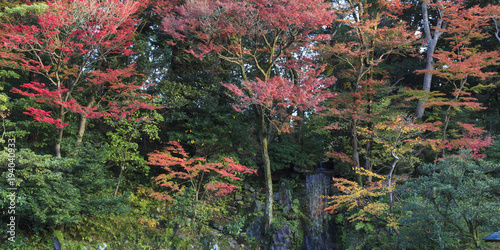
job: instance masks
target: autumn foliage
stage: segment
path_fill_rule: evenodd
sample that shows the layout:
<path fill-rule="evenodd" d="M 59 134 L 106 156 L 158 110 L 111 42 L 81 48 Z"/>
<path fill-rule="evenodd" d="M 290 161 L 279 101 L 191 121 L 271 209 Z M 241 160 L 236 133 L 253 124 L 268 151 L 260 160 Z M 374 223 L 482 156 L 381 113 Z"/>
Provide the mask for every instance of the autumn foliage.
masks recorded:
<path fill-rule="evenodd" d="M 466 111 L 479 111 L 485 109 L 473 94 L 492 88 L 492 84 L 478 84 L 473 88 L 469 88 L 469 82 L 488 80 L 497 73 L 492 70 L 491 65 L 497 65 L 500 59 L 498 51 L 486 51 L 477 46 L 476 42 L 491 36 L 484 30 L 491 18 L 487 8 L 481 8 L 477 6 L 466 8 L 462 1 L 439 1 L 428 5 L 440 9 L 445 28 L 434 27 L 445 35 L 443 39 L 449 46 L 444 49 L 440 48 L 434 53 L 435 67 L 429 70 L 416 70 L 418 74 L 432 74 L 444 81 L 449 92 L 401 90 L 402 95 L 393 95 L 394 98 L 407 104 L 414 100 L 425 100 L 423 107 L 435 113 L 423 122 L 414 118 L 410 115 L 403 115 L 389 96 L 391 79 L 380 66 L 389 54 L 402 52 L 411 47 L 417 37 L 411 34 L 403 21 L 393 25 L 380 25 L 395 17 L 408 6 L 398 4 L 394 2 L 377 1 L 377 12 L 370 12 L 371 5 L 363 5 L 364 1 L 352 1 L 354 9 L 349 9 L 349 4 L 338 7 L 346 11 L 345 18 L 337 20 L 350 28 L 353 41 L 323 47 L 326 53 L 330 53 L 338 61 L 346 65 L 347 69 L 341 73 L 341 79 L 348 79 L 351 85 L 343 86 L 343 93 L 336 96 L 328 114 L 339 118 L 340 122 L 325 127 L 335 130 L 348 128 L 352 144 L 353 157 L 349 156 L 343 152 L 330 152 L 327 156 L 338 158 L 353 165 L 353 172 L 359 177 L 357 182 L 341 178 L 334 178 L 335 186 L 341 194 L 330 197 L 332 205 L 326 211 L 337 211 L 345 207 L 351 214 L 348 219 L 366 221 L 374 219 L 385 222 L 387 226 L 397 231 L 398 225 L 393 209 L 395 202 L 394 185 L 398 177 L 394 177 L 396 168 L 401 165 L 415 165 L 419 160 L 417 150 L 423 147 L 429 148 L 435 152 L 437 158 L 456 153 L 460 149 L 468 149 L 476 159 L 486 157 L 479 152 L 493 143 L 491 135 L 483 135 L 487 132 L 475 124 L 460 121 L 457 114 Z M 372 171 L 372 167 L 378 169 L 379 173 L 388 173 L 385 177 Z M 365 159 L 364 169 L 360 162 Z"/>
<path fill-rule="evenodd" d="M 337 73 L 340 83 L 335 88 L 339 92 L 331 101 L 325 114 L 334 117 L 339 121 L 324 127 L 329 130 L 344 130 L 350 137 L 352 152 L 349 156 L 346 149 L 341 152 L 329 152 L 327 156 L 350 162 L 360 168 L 363 164 L 366 169 L 371 170 L 373 164 L 372 159 L 373 143 L 369 140 L 365 140 L 358 130 L 371 129 L 372 124 L 385 122 L 389 112 L 381 103 L 381 98 L 391 91 L 393 83 L 399 81 L 392 76 L 387 74 L 383 66 L 388 57 L 394 54 L 402 54 L 410 52 L 412 45 L 417 38 L 406 22 L 399 20 L 399 15 L 410 6 L 400 1 L 389 1 L 382 0 L 373 2 L 361 1 L 349 1 L 344 4 L 337 4 L 333 7 L 338 15 L 334 22 L 338 29 L 346 29 L 348 34 L 344 37 L 332 37 L 332 43 L 319 45 L 319 50 L 337 65 L 342 65 L 342 69 Z M 364 156 L 361 149 L 365 148 Z M 399 112 L 392 112 L 396 116 Z M 338 124 L 345 124 L 342 128 Z"/>
<path fill-rule="evenodd" d="M 260 106 L 265 110 L 269 112 L 268 116 L 280 133 L 282 132 L 289 133 L 292 127 L 291 120 L 300 119 L 289 112 L 290 109 L 297 110 L 310 110 L 318 112 L 324 109 L 322 102 L 330 98 L 332 94 L 324 90 L 336 81 L 334 78 L 321 78 L 320 74 L 325 68 L 320 66 L 318 69 L 296 70 L 298 79 L 290 80 L 279 76 L 275 76 L 265 81 L 259 78 L 253 81 L 242 81 L 242 88 L 235 84 L 223 84 L 234 96 L 237 102 L 232 107 L 237 111 L 242 112 L 254 105 Z"/>
<path fill-rule="evenodd" d="M 134 63 L 123 66 L 112 66 L 108 60 L 131 55 L 136 22 L 133 17 L 139 4 L 135 1 L 120 1 L 116 0 L 98 1 L 77 0 L 73 1 L 47 1 L 43 11 L 39 13 L 29 13 L 20 17 L 13 14 L 2 26 L 0 61 L 1 66 L 21 69 L 31 72 L 31 81 L 13 89 L 13 92 L 29 97 L 39 103 L 44 103 L 49 110 L 31 107 L 24 113 L 32 116 L 38 121 L 43 121 L 55 125 L 59 130 L 68 125 L 67 114 L 72 113 L 92 118 L 112 117 L 123 118 L 140 109 L 156 109 L 148 101 L 151 97 L 140 92 L 145 84 L 131 79 L 141 76 L 135 72 Z"/>
<path fill-rule="evenodd" d="M 435 3 L 429 3 L 429 6 L 441 10 L 442 19 L 447 25 L 443 28 L 435 28 L 446 35 L 443 39 L 450 45 L 445 49 L 438 49 L 433 55 L 435 62 L 435 69 L 415 70 L 420 74 L 431 74 L 445 80 L 450 93 L 444 93 L 437 91 L 427 92 L 423 91 L 407 90 L 402 92 L 411 95 L 406 101 L 417 99 L 426 100 L 422 108 L 431 108 L 436 111 L 443 110 L 445 115 L 438 118 L 431 116 L 422 125 L 439 132 L 434 138 L 422 139 L 418 138 L 417 141 L 424 145 L 431 147 L 435 152 L 440 152 L 444 158 L 446 152 L 464 148 L 472 150 L 476 158 L 481 158 L 485 155 L 478 154 L 479 150 L 488 147 L 492 142 L 491 135 L 484 135 L 487 131 L 474 124 L 461 122 L 456 116 L 466 110 L 477 111 L 487 109 L 472 95 L 476 92 L 493 89 L 495 85 L 487 82 L 498 73 L 490 69 L 492 65 L 497 65 L 500 61 L 500 53 L 495 50 L 490 51 L 482 49 L 474 44 L 491 36 L 484 28 L 494 16 L 494 10 L 491 6 L 483 7 L 476 6 L 465 8 L 466 4 L 462 1 L 440 1 Z M 474 87 L 470 87 L 470 81 L 482 81 Z"/>
<path fill-rule="evenodd" d="M 329 206 L 324 209 L 332 214 L 345 208 L 353 213 L 347 218 L 351 221 L 361 221 L 370 220 L 372 216 L 382 219 L 389 210 L 389 205 L 381 202 L 377 202 L 378 199 L 386 195 L 389 191 L 394 190 L 386 186 L 385 177 L 365 170 L 359 167 L 356 172 L 364 177 L 371 176 L 377 180 L 368 183 L 364 186 L 362 186 L 357 182 L 348 180 L 344 178 L 333 178 L 334 183 L 334 187 L 338 190 L 338 194 L 330 198 Z"/>
<path fill-rule="evenodd" d="M 328 39 L 328 35 L 310 35 L 313 31 L 330 24 L 335 15 L 329 8 L 329 4 L 322 1 L 306 1 L 302 0 L 288 1 L 258 1 L 254 0 L 244 1 L 188 1 L 181 5 L 171 2 L 165 2 L 163 7 L 158 7 L 158 12 L 163 14 L 162 29 L 174 39 L 171 43 L 183 42 L 192 48 L 184 50 L 200 59 L 209 52 L 215 53 L 222 59 L 238 65 L 242 70 L 242 84 L 223 84 L 235 97 L 238 102 L 233 106 L 238 112 L 252 105 L 261 105 L 266 115 L 266 119 L 270 119 L 279 113 L 287 118 L 281 119 L 290 121 L 290 114 L 286 114 L 279 107 L 287 109 L 316 109 L 321 101 L 327 99 L 326 93 L 321 91 L 334 83 L 334 78 L 323 78 L 319 75 L 324 71 L 324 67 L 317 67 L 314 56 L 304 56 L 302 50 L 311 50 L 313 42 Z M 247 76 L 247 65 L 254 65 L 258 76 L 252 79 Z M 290 129 L 288 125 L 281 124 L 278 128 L 283 128 L 285 132 Z M 282 73 L 274 72 L 278 67 L 282 67 Z"/>
<path fill-rule="evenodd" d="M 201 59 L 207 52 L 217 52 L 225 55 L 226 59 L 230 59 L 235 62 L 239 58 L 245 55 L 251 57 L 272 52 L 264 48 L 268 45 L 275 45 L 274 49 L 283 51 L 289 47 L 294 46 L 310 33 L 323 25 L 329 25 L 334 15 L 328 10 L 329 4 L 322 1 L 298 0 L 290 1 L 268 0 L 257 0 L 237 1 L 225 0 L 221 1 L 209 0 L 192 0 L 176 6 L 176 2 L 165 1 L 163 6 L 158 8 L 158 12 L 164 15 L 162 26 L 165 32 L 171 35 L 175 40 L 193 44 L 192 48 L 186 51 Z M 248 46 L 248 38 L 260 43 L 258 47 Z M 282 54 L 275 54 L 267 63 L 273 63 Z M 271 34 L 270 38 L 265 39 Z"/>
<path fill-rule="evenodd" d="M 202 60 L 209 52 L 215 54 L 218 58 L 234 65 L 241 71 L 237 72 L 242 84 L 223 84 L 237 100 L 234 108 L 239 111 L 253 110 L 258 128 L 258 139 L 261 146 L 263 166 L 266 180 L 266 229 L 269 229 L 272 222 L 273 200 L 271 169 L 268 148 L 268 138 L 275 132 L 289 132 L 298 118 L 292 118 L 293 113 L 307 109 L 314 110 L 318 108 L 318 104 L 326 99 L 322 91 L 334 82 L 334 78 L 319 77 L 324 69 L 318 65 L 318 59 L 313 52 L 315 43 L 327 40 L 330 36 L 314 34 L 315 31 L 330 26 L 335 15 L 331 10 L 329 3 L 319 0 L 294 0 L 290 1 L 274 0 L 247 0 L 243 1 L 221 0 L 192 0 L 176 2 L 164 1 L 157 10 L 163 16 L 162 28 L 173 40 L 168 42 L 173 45 L 181 42 L 189 48 L 184 51 Z"/>
<path fill-rule="evenodd" d="M 166 200 L 172 200 L 172 192 L 181 193 L 187 186 L 191 186 L 195 191 L 196 195 L 195 200 L 201 199 L 200 195 L 204 192 L 210 192 L 217 196 L 224 196 L 239 188 L 227 181 L 237 181 L 242 180 L 238 175 L 245 174 L 257 174 L 256 170 L 252 169 L 240 164 L 236 163 L 232 157 L 224 157 L 223 162 L 208 162 L 205 157 L 189 157 L 189 155 L 177 141 L 170 141 L 163 151 L 156 151 L 149 154 L 149 164 L 155 166 L 160 166 L 167 172 L 153 178 L 160 186 L 168 188 L 170 190 L 165 192 L 157 192 L 152 194 L 155 198 Z M 213 174 L 218 178 L 210 181 L 204 180 Z"/>

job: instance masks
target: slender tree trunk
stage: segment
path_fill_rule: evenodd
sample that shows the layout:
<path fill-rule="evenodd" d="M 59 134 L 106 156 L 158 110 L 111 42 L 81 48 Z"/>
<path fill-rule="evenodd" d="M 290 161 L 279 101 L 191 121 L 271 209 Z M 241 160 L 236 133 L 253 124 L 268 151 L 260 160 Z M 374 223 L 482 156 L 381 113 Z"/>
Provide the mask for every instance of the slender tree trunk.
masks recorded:
<path fill-rule="evenodd" d="M 268 151 L 268 145 L 267 136 L 263 136 L 262 146 L 264 162 L 265 177 L 266 185 L 266 202 L 265 207 L 266 227 L 267 231 L 269 229 L 273 219 L 273 193 L 272 180 L 270 162 Z"/>
<path fill-rule="evenodd" d="M 492 19 L 494 22 L 494 24 L 496 31 L 494 34 L 497 40 L 500 42 L 500 35 L 499 37 L 500 32 L 500 28 L 498 22 L 499 21 L 495 18 L 492 18 Z"/>
<path fill-rule="evenodd" d="M 373 169 L 373 165 L 370 159 L 371 153 L 371 140 L 370 138 L 367 142 L 366 147 L 366 156 L 365 169 L 369 171 L 370 172 L 372 172 Z M 368 178 L 368 181 L 372 182 L 372 177 L 371 174 Z"/>
<path fill-rule="evenodd" d="M 77 142 L 77 147 L 82 143 L 84 134 L 86 130 L 87 119 L 88 119 L 86 115 L 85 114 L 81 114 L 81 116 L 78 133 Z M 86 107 L 89 108 L 90 108 L 94 105 L 95 99 L 94 95 L 93 94 L 89 103 L 88 103 Z"/>
<path fill-rule="evenodd" d="M 360 163 L 359 154 L 359 145 L 357 133 L 357 120 L 353 120 L 352 123 L 351 130 L 352 138 L 353 158 L 354 161 L 356 165 L 355 167 L 361 167 Z M 358 181 L 361 186 L 362 184 L 362 176 L 360 175 L 358 175 Z"/>
<path fill-rule="evenodd" d="M 64 128 L 59 128 L 56 140 L 55 149 L 56 156 L 57 158 L 61 158 L 61 144 L 63 136 Z M 64 109 L 62 106 L 60 109 L 60 116 L 61 122 L 64 122 L 65 119 L 64 114 Z"/>
<path fill-rule="evenodd" d="M 87 117 L 85 114 L 81 114 L 80 122 L 79 127 L 77 141 L 77 146 L 78 146 L 82 143 L 83 139 L 83 135 L 84 135 L 86 129 Z"/>
<path fill-rule="evenodd" d="M 269 155 L 268 150 L 268 130 L 266 121 L 264 111 L 260 111 L 261 125 L 261 129 L 260 136 L 262 150 L 262 154 L 264 167 L 266 187 L 265 215 L 265 229 L 267 233 L 270 228 L 273 218 L 273 191 L 272 182 L 271 167 Z"/>
<path fill-rule="evenodd" d="M 1 136 L 0 141 L 3 141 L 5 136 L 6 130 L 5 124 L 5 120 L 4 118 L 6 117 L 2 112 L 0 116 L 2 120 L 2 125 L 3 131 Z"/>
<path fill-rule="evenodd" d="M 61 129 L 58 129 L 58 133 L 55 146 L 55 150 L 56 156 L 57 158 L 61 158 L 61 143 L 63 135 L 63 128 L 59 128 Z"/>
<path fill-rule="evenodd" d="M 424 25 L 424 30 L 426 37 L 427 46 L 426 51 L 426 70 L 433 70 L 434 64 L 433 55 L 439 38 L 442 33 L 441 31 L 435 30 L 433 36 L 431 33 L 429 21 L 428 9 L 428 5 L 424 1 L 422 5 L 422 10 Z M 424 78 L 422 90 L 429 92 L 431 88 L 432 74 L 428 72 L 424 74 Z M 424 116 L 425 108 L 421 107 L 425 104 L 424 100 L 418 103 L 416 113 L 416 117 L 420 119 Z M 435 27 L 441 28 L 445 28 L 446 25 L 447 24 L 440 19 L 439 18 Z"/>
<path fill-rule="evenodd" d="M 114 193 L 114 197 L 116 197 L 119 189 L 119 187 L 121 183 L 123 172 L 123 167 L 120 167 L 120 173 L 118 179 L 118 183 Z"/>
<path fill-rule="evenodd" d="M 399 158 L 394 154 L 396 153 L 392 152 L 393 156 L 395 159 L 391 167 L 391 169 L 388 175 L 387 180 L 387 185 L 390 189 L 392 186 L 392 178 L 394 170 L 399 160 Z M 392 213 L 393 205 L 393 192 L 391 191 L 389 191 L 389 200 L 390 210 Z"/>
<path fill-rule="evenodd" d="M 447 140 L 447 136 L 446 135 L 447 131 L 451 118 L 453 111 L 451 104 L 447 109 L 445 115 L 445 121 L 443 126 L 441 142 L 443 142 Z M 455 103 L 458 102 L 458 97 L 459 99 L 462 90 L 466 82 L 466 79 L 468 78 L 465 78 L 460 81 L 460 85 L 458 90 L 453 100 Z M 442 157 L 446 156 L 445 155 L 445 150 L 443 147 L 442 154 L 443 154 Z"/>
<path fill-rule="evenodd" d="M 371 145 L 372 139 L 368 138 L 366 144 L 365 166 L 365 169 L 371 172 L 372 172 L 372 163 L 370 159 L 371 157 Z M 368 94 L 368 98 L 370 105 L 368 105 L 367 110 L 367 114 L 369 115 L 371 114 L 371 110 L 372 96 Z M 372 130 L 373 128 L 373 123 L 371 122 L 369 122 L 367 126 L 370 129 L 368 130 Z M 372 175 L 368 176 L 368 181 L 372 181 Z"/>

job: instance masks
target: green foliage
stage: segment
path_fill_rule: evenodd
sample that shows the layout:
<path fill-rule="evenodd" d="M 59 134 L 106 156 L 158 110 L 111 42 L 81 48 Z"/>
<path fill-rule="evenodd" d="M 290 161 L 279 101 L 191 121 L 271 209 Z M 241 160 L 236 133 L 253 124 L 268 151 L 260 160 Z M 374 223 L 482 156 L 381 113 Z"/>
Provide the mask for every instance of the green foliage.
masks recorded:
<path fill-rule="evenodd" d="M 27 149 L 22 149 L 16 153 L 16 186 L 20 189 L 17 195 L 17 210 L 20 221 L 30 222 L 23 225 L 30 225 L 31 229 L 38 230 L 48 227 L 53 227 L 62 225 L 68 223 L 74 223 L 80 220 L 79 212 L 80 194 L 78 189 L 70 180 L 66 179 L 63 173 L 70 170 L 74 160 L 70 159 L 57 159 L 47 155 L 38 155 Z M 8 165 L 8 155 L 6 151 L 0 152 L 0 161 L 3 167 Z M 3 211 L 7 211 L 5 202 L 1 207 Z M 5 170 L 2 177 L 3 181 L 7 179 Z M 8 200 L 3 195 L 2 193 L 2 200 Z M 3 183 L 3 188 L 7 187 L 7 183 Z"/>
<path fill-rule="evenodd" d="M 67 233 L 73 240 L 77 240 L 83 243 L 94 245 L 102 242 L 106 242 L 110 249 L 170 249 L 176 243 L 174 230 L 171 228 L 159 228 L 145 220 L 135 216 L 112 215 L 84 217 L 81 223 L 68 228 Z"/>
<path fill-rule="evenodd" d="M 16 80 L 21 77 L 19 74 L 12 70 L 4 69 L 0 68 L 0 114 L 1 124 L 0 133 L 2 134 L 0 139 L 0 143 L 5 143 L 5 137 L 13 138 L 24 134 L 22 132 L 27 133 L 23 131 L 16 132 L 11 129 L 13 127 L 15 128 L 7 118 L 11 115 L 11 110 L 15 104 L 12 102 L 12 98 L 5 92 L 10 87 L 11 83 L 8 81 Z"/>
<path fill-rule="evenodd" d="M 113 188 L 116 181 L 110 177 L 110 166 L 106 164 L 110 149 L 106 146 L 100 146 L 92 144 L 85 144 L 81 152 L 75 157 L 76 161 L 68 177 L 78 188 L 81 194 L 80 198 L 81 214 L 85 216 L 89 216 L 113 214 L 121 214 L 128 211 L 127 200 L 127 196 L 112 197 Z"/>
<path fill-rule="evenodd" d="M 181 194 L 176 195 L 175 199 L 171 202 L 167 204 L 165 211 L 166 220 L 163 222 L 170 227 L 179 228 L 188 227 L 197 224 L 206 224 L 215 217 L 224 214 L 226 211 L 225 207 L 221 207 L 206 201 L 192 199 L 195 195 L 195 190 L 191 187 L 186 187 L 185 191 Z"/>
<path fill-rule="evenodd" d="M 35 4 L 27 5 L 19 5 L 12 7 L 5 7 L 4 12 L 0 12 L 0 17 L 7 15 L 19 16 L 23 16 L 28 13 L 42 13 L 47 9 L 48 5 L 44 3 L 33 3 Z"/>
<path fill-rule="evenodd" d="M 29 148 L 40 154 L 46 154 L 53 153 L 53 147 L 55 140 L 56 129 L 52 125 L 36 121 L 23 114 L 28 107 L 40 107 L 44 104 L 39 104 L 32 100 L 21 98 L 18 95 L 10 93 L 6 93 L 10 98 L 7 104 L 9 111 L 9 116 L 4 119 L 5 123 L 5 136 L 11 138 L 16 138 L 16 147 L 21 148 Z M 9 79 L 10 83 L 16 79 Z M 6 86 L 6 90 L 10 90 L 10 87 Z"/>
<path fill-rule="evenodd" d="M 0 248 L 8 250 L 35 249 L 53 249 L 53 244 L 52 237 L 42 233 L 31 235 L 28 237 L 20 236 L 16 236 L 16 240 L 14 242 L 6 240 L 0 243 Z"/>
<path fill-rule="evenodd" d="M 243 230 L 244 228 L 245 223 L 245 219 L 242 217 L 237 217 L 233 219 L 231 223 L 230 223 L 224 227 L 225 233 L 229 234 L 230 235 L 238 237 Z"/>
<path fill-rule="evenodd" d="M 106 147 L 99 147 L 95 145 L 86 147 L 74 158 L 57 158 L 47 155 L 38 155 L 28 149 L 22 149 L 16 152 L 16 185 L 18 189 L 17 194 L 16 214 L 18 221 L 25 221 L 21 226 L 25 229 L 38 231 L 81 222 L 82 215 L 89 216 L 101 214 L 122 213 L 127 210 L 123 197 L 114 198 L 109 195 L 112 195 L 109 174 L 104 164 L 107 154 Z M 1 192 L 2 202 L 0 206 L 3 212 L 2 217 L 6 217 L 7 204 L 3 202 L 6 198 L 7 192 Z M 8 159 L 7 152 L 3 150 L 0 154 L 0 164 L 7 167 Z M 7 183 L 5 183 L 7 171 L 3 171 L 2 180 L 2 190 L 6 190 Z"/>
<path fill-rule="evenodd" d="M 108 137 L 110 153 L 107 161 L 114 162 L 122 168 L 144 168 L 143 172 L 148 172 L 149 167 L 147 165 L 143 157 L 139 154 L 137 140 L 142 139 L 143 135 L 147 139 L 152 140 L 159 139 L 158 134 L 159 130 L 157 126 L 158 122 L 163 121 L 163 117 L 155 111 L 151 111 L 151 118 L 143 117 L 141 118 L 137 117 L 141 114 L 136 115 L 133 120 L 126 119 L 114 120 L 108 119 L 107 123 L 114 128 L 114 129 L 106 134 Z"/>
<path fill-rule="evenodd" d="M 324 153 L 326 147 L 325 138 L 327 136 L 321 128 L 325 125 L 319 123 L 323 122 L 318 118 L 322 118 L 311 114 L 307 114 L 306 117 L 301 118 L 300 128 L 287 134 L 281 134 L 276 136 L 271 142 L 268 147 L 272 171 L 283 169 L 292 168 L 298 169 L 301 171 L 311 170 L 318 162 L 325 158 Z"/>
<path fill-rule="evenodd" d="M 400 247 L 407 248 L 435 249 L 439 248 L 454 249 L 477 248 L 481 247 L 484 233 L 496 231 L 500 222 L 500 218 L 495 215 L 500 213 L 500 180 L 489 173 L 500 170 L 500 164 L 487 161 L 470 159 L 466 153 L 459 157 L 451 157 L 434 164 L 428 164 L 422 167 L 422 171 L 425 175 L 409 182 L 401 188 L 402 205 L 404 217 L 400 220 L 401 228 Z"/>
<path fill-rule="evenodd" d="M 147 218 L 151 218 L 155 217 L 155 220 L 164 207 L 164 202 L 155 198 L 151 197 L 151 193 L 155 191 L 151 188 L 142 186 L 138 186 L 136 193 L 131 193 L 129 197 L 129 201 L 131 208 L 131 214 L 137 216 L 142 216 Z"/>
<path fill-rule="evenodd" d="M 70 240 L 65 240 L 62 232 L 58 230 L 57 229 L 54 233 L 54 242 L 58 242 L 63 250 L 69 249 L 74 250 L 86 250 L 87 248 L 85 245 L 80 242 L 78 242 Z M 105 249 L 108 245 L 104 243 L 100 244 L 97 249 Z"/>
<path fill-rule="evenodd" d="M 308 148 L 293 141 L 285 134 L 283 140 L 275 142 L 269 144 L 269 153 L 271 161 L 271 167 L 272 171 L 289 168 L 293 166 L 297 166 L 303 169 L 304 168 L 309 165 L 311 165 L 311 160 L 308 156 L 308 152 L 309 154 L 313 148 Z"/>
<path fill-rule="evenodd" d="M 123 180 L 132 179 L 140 179 L 136 177 L 139 172 L 141 176 L 149 174 L 149 166 L 140 151 L 138 142 L 141 140 L 155 140 L 159 139 L 158 131 L 159 133 L 158 123 L 163 121 L 163 117 L 154 110 L 147 113 L 143 113 L 137 112 L 132 119 L 123 119 L 117 120 L 107 119 L 106 123 L 114 129 L 106 133 L 108 139 L 106 144 L 109 148 L 109 155 L 107 159 L 108 164 L 118 167 L 119 171 L 114 195 L 117 195 L 121 184 Z"/>
<path fill-rule="evenodd" d="M 20 77 L 17 73 L 11 70 L 6 70 L 0 69 L 0 91 L 2 91 L 2 93 L 0 93 L 0 113 L 4 119 L 3 115 L 8 113 L 8 105 L 9 97 L 4 93 L 3 92 L 5 88 L 3 86 L 7 84 L 3 81 L 3 79 L 8 78 L 16 78 L 16 79 Z"/>
<path fill-rule="evenodd" d="M 498 163 L 500 163 L 500 136 L 497 135 L 493 137 L 493 142 L 491 146 L 484 150 L 484 154 L 487 155 L 487 159 L 490 161 Z"/>

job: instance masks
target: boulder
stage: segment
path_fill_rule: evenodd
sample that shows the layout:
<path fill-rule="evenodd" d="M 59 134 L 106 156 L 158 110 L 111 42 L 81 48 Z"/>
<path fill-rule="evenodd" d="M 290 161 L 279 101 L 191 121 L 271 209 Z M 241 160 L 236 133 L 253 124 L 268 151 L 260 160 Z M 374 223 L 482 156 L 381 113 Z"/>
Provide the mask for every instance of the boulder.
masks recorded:
<path fill-rule="evenodd" d="M 291 190 L 287 188 L 287 186 L 285 182 L 281 182 L 279 190 L 278 198 L 278 202 L 284 209 L 283 211 L 286 213 L 290 212 L 292 208 L 293 203 L 292 201 L 292 197 Z"/>
<path fill-rule="evenodd" d="M 237 194 L 235 194 L 234 200 L 237 201 L 242 201 L 243 197 L 241 195 Z"/>
<path fill-rule="evenodd" d="M 255 213 L 259 212 L 263 210 L 264 204 L 260 201 L 256 199 L 256 200 L 253 201 L 251 210 L 254 214 Z"/>
<path fill-rule="evenodd" d="M 292 241 L 292 232 L 290 227 L 287 222 L 283 222 L 281 226 L 281 227 L 276 228 L 276 232 L 273 234 L 272 238 L 272 242 L 271 249 L 274 250 L 284 250 L 291 249 Z"/>
<path fill-rule="evenodd" d="M 262 215 L 258 215 L 251 223 L 247 229 L 246 232 L 246 234 L 248 238 L 253 238 L 257 240 L 261 240 L 264 233 L 264 228 L 263 226 L 264 220 Z"/>

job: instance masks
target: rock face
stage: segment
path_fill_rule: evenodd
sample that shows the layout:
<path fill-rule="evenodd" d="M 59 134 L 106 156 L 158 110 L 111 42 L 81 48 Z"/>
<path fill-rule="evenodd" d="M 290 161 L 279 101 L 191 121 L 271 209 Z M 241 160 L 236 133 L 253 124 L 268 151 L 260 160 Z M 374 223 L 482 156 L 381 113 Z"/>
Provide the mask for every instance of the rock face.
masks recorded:
<path fill-rule="evenodd" d="M 287 186 L 285 182 L 281 182 L 279 190 L 278 201 L 278 202 L 283 208 L 283 212 L 287 213 L 291 211 L 293 203 L 292 201 L 292 197 L 291 190 L 287 188 Z"/>
<path fill-rule="evenodd" d="M 225 228 L 217 222 L 212 220 L 212 221 L 209 222 L 210 226 L 219 231 L 221 231 Z"/>
<path fill-rule="evenodd" d="M 329 194 L 331 176 L 321 173 L 315 173 L 306 176 L 306 180 L 307 210 L 307 214 L 310 220 L 306 228 L 305 235 L 305 249 L 312 250 L 318 249 L 319 250 L 330 249 L 329 244 L 330 239 L 329 235 L 328 220 L 328 214 L 324 210 L 327 204 L 327 197 Z"/>
<path fill-rule="evenodd" d="M 292 232 L 288 224 L 289 223 L 284 222 L 281 227 L 278 227 L 273 235 L 272 239 L 273 241 L 271 247 L 272 250 L 287 250 L 291 248 L 292 242 Z"/>
<path fill-rule="evenodd" d="M 264 224 L 264 219 L 262 215 L 258 215 L 247 229 L 246 233 L 248 237 L 255 238 L 255 239 L 260 241 L 262 238 L 262 236 L 264 231 L 263 222 Z"/>
<path fill-rule="evenodd" d="M 236 194 L 234 198 L 235 201 L 242 201 L 243 199 L 243 197 L 241 195 L 237 194 Z"/>
<path fill-rule="evenodd" d="M 252 207 L 251 211 L 254 213 L 255 213 L 259 212 L 263 210 L 264 205 L 261 201 L 257 200 L 254 200 L 253 204 L 252 202 Z"/>

